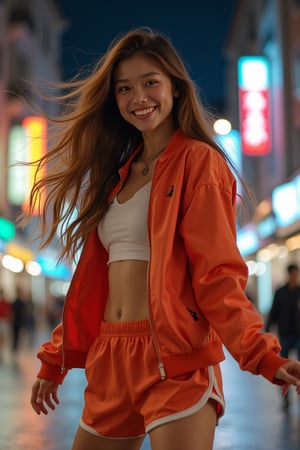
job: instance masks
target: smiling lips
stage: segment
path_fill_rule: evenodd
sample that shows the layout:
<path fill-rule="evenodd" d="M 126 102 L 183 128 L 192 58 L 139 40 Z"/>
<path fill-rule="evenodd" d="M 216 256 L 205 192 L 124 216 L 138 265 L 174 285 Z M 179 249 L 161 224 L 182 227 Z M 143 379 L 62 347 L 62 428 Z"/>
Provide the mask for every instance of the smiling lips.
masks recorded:
<path fill-rule="evenodd" d="M 146 108 L 138 110 L 133 111 L 134 115 L 140 117 L 145 116 L 153 112 L 156 108 L 157 107 L 150 107 Z"/>

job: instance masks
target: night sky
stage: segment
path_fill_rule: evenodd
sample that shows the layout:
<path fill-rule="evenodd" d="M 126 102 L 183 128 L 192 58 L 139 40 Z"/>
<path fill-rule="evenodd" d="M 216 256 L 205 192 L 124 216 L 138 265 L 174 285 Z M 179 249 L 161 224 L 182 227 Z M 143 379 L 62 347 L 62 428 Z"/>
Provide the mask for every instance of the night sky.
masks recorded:
<path fill-rule="evenodd" d="M 202 101 L 220 109 L 224 92 L 224 66 L 225 61 L 224 50 L 229 33 L 231 23 L 237 0 L 223 0 L 219 2 L 208 0 L 196 0 L 170 1 L 166 0 L 145 2 L 145 0 L 127 2 L 118 0 L 111 0 L 105 3 L 101 0 L 59 0 L 64 17 L 69 21 L 69 25 L 64 34 L 62 55 L 64 67 L 64 78 L 71 78 L 83 66 L 93 65 L 106 50 L 107 46 L 115 36 L 137 26 L 150 26 L 168 35 L 184 61 L 189 73 L 200 89 Z"/>

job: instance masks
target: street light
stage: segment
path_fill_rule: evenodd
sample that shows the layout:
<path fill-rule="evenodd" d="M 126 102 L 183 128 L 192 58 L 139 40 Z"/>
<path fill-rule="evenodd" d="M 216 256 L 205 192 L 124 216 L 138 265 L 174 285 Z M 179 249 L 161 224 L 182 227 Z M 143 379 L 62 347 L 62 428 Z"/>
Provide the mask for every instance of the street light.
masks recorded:
<path fill-rule="evenodd" d="M 215 132 L 219 135 L 225 135 L 229 134 L 232 128 L 231 123 L 226 119 L 219 119 L 215 121 L 213 127 Z"/>

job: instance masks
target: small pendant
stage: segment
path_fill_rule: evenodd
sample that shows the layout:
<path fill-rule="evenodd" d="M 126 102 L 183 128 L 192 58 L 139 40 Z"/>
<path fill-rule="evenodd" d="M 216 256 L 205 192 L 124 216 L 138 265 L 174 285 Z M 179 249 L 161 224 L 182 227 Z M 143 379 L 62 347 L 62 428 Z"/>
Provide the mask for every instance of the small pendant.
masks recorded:
<path fill-rule="evenodd" d="M 145 165 L 141 172 L 141 173 L 142 176 L 146 176 L 148 174 L 149 170 L 149 169 L 148 165 Z"/>

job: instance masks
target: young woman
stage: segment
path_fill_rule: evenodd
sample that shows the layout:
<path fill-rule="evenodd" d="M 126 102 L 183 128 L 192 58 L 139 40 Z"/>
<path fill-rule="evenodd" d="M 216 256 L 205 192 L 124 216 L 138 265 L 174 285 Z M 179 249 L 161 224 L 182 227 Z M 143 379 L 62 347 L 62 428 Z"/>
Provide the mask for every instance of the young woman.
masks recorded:
<path fill-rule="evenodd" d="M 45 246 L 54 236 L 59 225 L 63 221 L 62 256 L 73 258 L 82 246 L 82 251 L 65 303 L 62 323 L 53 332 L 51 342 L 45 343 L 38 352 L 42 365 L 32 389 L 31 404 L 37 414 L 46 413 L 58 403 L 57 389 L 70 368 L 85 367 L 87 379 L 82 417 L 72 450 L 138 450 L 147 432 L 154 450 L 212 450 L 215 427 L 225 408 L 219 364 L 224 358 L 222 344 L 226 346 L 242 368 L 283 386 L 284 392 L 292 383 L 300 394 L 300 362 L 279 357 L 280 347 L 275 335 L 262 333 L 263 324 L 259 314 L 245 296 L 247 269 L 236 245 L 236 182 L 224 153 L 214 142 L 195 88 L 179 56 L 167 38 L 148 28 L 131 31 L 113 43 L 90 75 L 67 86 L 70 90 L 61 98 L 71 106 L 56 122 L 63 127 L 54 147 L 40 162 L 39 171 L 48 166 L 48 175 L 34 185 L 27 222 L 42 190 L 47 189 L 47 200 L 41 211 L 41 235 L 46 237 Z"/>

